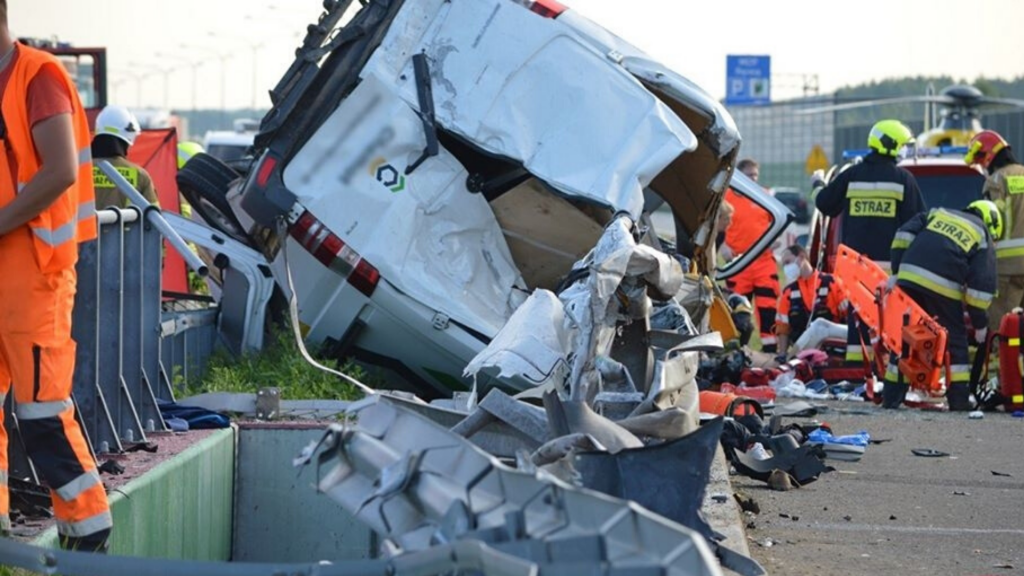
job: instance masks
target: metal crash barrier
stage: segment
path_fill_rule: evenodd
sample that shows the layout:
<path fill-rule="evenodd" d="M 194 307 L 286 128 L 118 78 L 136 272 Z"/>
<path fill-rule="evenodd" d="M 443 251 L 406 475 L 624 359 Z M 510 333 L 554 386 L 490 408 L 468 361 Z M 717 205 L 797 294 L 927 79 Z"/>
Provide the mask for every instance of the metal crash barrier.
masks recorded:
<path fill-rule="evenodd" d="M 189 267 L 204 277 L 209 271 L 167 221 L 159 209 L 152 206 L 105 161 L 96 164 L 132 200 L 133 207 L 98 209 L 98 239 L 80 246 L 76 300 L 72 320 L 72 335 L 77 344 L 76 365 L 73 384 L 73 400 L 86 437 L 94 454 L 123 452 L 127 445 L 147 441 L 147 433 L 168 430 L 157 401 L 174 401 L 175 390 L 198 380 L 217 339 L 218 307 L 166 311 L 160 282 L 165 239 L 171 248 L 181 253 Z M 38 478 L 26 454 L 10 399 L 6 407 L 6 424 L 9 434 L 10 478 L 38 482 Z"/>
<path fill-rule="evenodd" d="M 0 537 L 0 555 L 5 565 L 42 574 L 60 573 L 66 576 L 134 576 L 140 574 L 159 574 L 167 576 L 191 576 L 199 573 L 208 576 L 429 576 L 456 573 L 471 573 L 486 576 L 535 576 L 541 574 L 556 574 L 568 576 L 584 576 L 601 572 L 598 564 L 567 560 L 559 563 L 526 561 L 482 542 L 472 541 L 441 544 L 424 551 L 406 554 L 402 558 L 280 564 L 195 561 L 119 556 L 45 549 Z M 675 576 L 677 572 L 657 572 Z"/>
<path fill-rule="evenodd" d="M 78 345 L 73 392 L 80 418 L 95 453 L 120 452 L 124 442 L 145 441 L 147 431 L 165 430 L 165 426 L 156 401 L 173 399 L 173 390 L 160 356 L 162 236 L 156 230 L 146 226 L 137 207 L 120 210 L 112 208 L 98 211 L 99 231 L 97 242 L 81 246 L 78 268 L 78 288 L 71 332 Z"/>

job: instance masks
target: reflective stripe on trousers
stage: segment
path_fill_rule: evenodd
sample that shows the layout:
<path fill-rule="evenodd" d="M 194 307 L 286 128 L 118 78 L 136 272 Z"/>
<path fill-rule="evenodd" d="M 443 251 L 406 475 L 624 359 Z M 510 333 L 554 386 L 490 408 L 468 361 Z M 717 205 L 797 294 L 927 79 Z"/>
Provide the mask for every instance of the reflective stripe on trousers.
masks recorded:
<path fill-rule="evenodd" d="M 113 527 L 111 512 L 108 510 L 80 521 L 74 522 L 57 521 L 58 532 L 62 535 L 77 538 L 82 538 Z"/>
<path fill-rule="evenodd" d="M 0 470 L 0 499 L 0 531 L 5 535 L 9 534 L 11 528 L 9 499 L 8 484 L 8 474 L 7 470 Z"/>
<path fill-rule="evenodd" d="M 73 402 L 69 399 L 51 402 L 28 402 L 17 404 L 16 411 L 19 420 L 36 420 L 46 418 L 52 418 L 73 407 Z"/>

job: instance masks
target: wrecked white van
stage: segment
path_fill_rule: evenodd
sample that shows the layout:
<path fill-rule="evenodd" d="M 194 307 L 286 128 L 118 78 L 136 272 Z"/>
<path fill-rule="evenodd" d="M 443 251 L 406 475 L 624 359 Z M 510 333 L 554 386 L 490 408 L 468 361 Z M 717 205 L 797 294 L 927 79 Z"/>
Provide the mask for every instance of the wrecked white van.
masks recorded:
<path fill-rule="evenodd" d="M 702 90 L 577 13 L 551 1 L 476 0 L 381 0 L 357 6 L 345 1 L 331 2 L 272 94 L 274 107 L 263 120 L 254 148 L 256 155 L 243 180 L 228 192 L 210 190 L 210 204 L 231 213 L 214 221 L 237 223 L 229 232 L 258 246 L 272 262 L 278 284 L 287 290 L 286 266 L 294 279 L 300 320 L 310 342 L 324 344 L 328 353 L 390 369 L 424 395 L 442 395 L 470 384 L 462 375 L 467 363 L 487 345 L 534 290 L 541 288 L 557 293 L 571 285 L 608 225 L 625 217 L 635 241 L 671 254 L 699 275 L 713 274 L 715 216 L 727 185 L 757 200 L 774 218 L 759 245 L 720 271 L 720 277 L 735 273 L 775 239 L 788 222 L 789 213 L 752 182 L 732 174 L 741 139 L 728 113 Z M 651 224 L 649 213 L 667 203 L 676 220 L 675 245 L 663 245 Z"/>

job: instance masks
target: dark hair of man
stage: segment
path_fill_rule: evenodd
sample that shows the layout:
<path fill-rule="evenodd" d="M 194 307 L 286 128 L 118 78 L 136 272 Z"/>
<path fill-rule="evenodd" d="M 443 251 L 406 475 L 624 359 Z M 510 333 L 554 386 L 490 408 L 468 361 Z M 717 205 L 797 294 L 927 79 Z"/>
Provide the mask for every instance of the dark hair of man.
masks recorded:
<path fill-rule="evenodd" d="M 758 163 L 754 160 L 749 158 L 745 158 L 740 160 L 737 164 L 737 169 L 741 172 L 746 172 L 747 169 L 759 167 Z"/>
<path fill-rule="evenodd" d="M 7 25 L 8 21 L 8 17 L 7 2 L 6 0 L 0 0 L 0 25 Z"/>
<path fill-rule="evenodd" d="M 786 249 L 789 253 L 796 257 L 807 257 L 808 254 L 806 249 L 802 246 L 798 244 L 790 245 Z"/>
<path fill-rule="evenodd" d="M 988 166 L 988 173 L 993 174 L 1000 169 L 1008 165 L 1017 164 L 1018 162 L 1012 151 L 1011 147 L 1007 145 L 997 152 L 993 159 Z"/>

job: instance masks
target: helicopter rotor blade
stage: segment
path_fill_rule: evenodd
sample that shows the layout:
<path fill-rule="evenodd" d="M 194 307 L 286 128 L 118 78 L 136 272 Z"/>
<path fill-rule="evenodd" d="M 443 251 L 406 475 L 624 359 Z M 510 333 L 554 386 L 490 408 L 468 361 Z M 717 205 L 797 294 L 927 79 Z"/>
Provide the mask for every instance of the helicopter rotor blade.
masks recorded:
<path fill-rule="evenodd" d="M 877 99 L 822 106 L 798 110 L 794 113 L 801 115 L 806 115 L 862 108 L 891 104 L 923 102 L 933 102 L 946 105 L 955 105 L 957 100 L 948 96 L 942 95 L 935 95 L 933 96 L 907 96 Z"/>
<path fill-rule="evenodd" d="M 1018 107 L 1024 107 L 1024 100 L 1007 98 L 985 97 L 979 100 L 979 104 L 986 105 L 998 105 Z"/>

